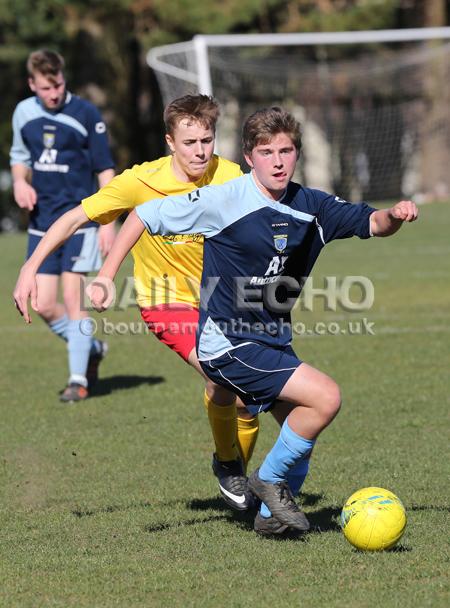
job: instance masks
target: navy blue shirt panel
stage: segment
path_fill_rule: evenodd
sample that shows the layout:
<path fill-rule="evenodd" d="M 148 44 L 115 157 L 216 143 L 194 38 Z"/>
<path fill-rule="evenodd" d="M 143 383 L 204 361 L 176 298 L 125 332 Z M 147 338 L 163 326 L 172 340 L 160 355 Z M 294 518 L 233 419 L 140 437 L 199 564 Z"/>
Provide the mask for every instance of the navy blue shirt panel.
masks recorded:
<path fill-rule="evenodd" d="M 211 186 L 200 189 L 194 200 L 181 196 L 152 201 L 137 207 L 136 212 L 151 233 L 160 234 L 199 232 L 205 235 L 203 274 L 201 284 L 201 301 L 197 348 L 200 360 L 209 360 L 247 342 L 258 342 L 276 347 L 283 347 L 291 341 L 290 312 L 288 306 L 278 306 L 278 297 L 287 278 L 300 279 L 308 276 L 324 245 L 331 240 L 356 236 L 367 239 L 370 235 L 370 215 L 376 210 L 363 203 L 350 204 L 330 194 L 291 183 L 282 199 L 274 201 L 263 194 L 250 173 L 220 186 Z M 282 303 L 286 302 L 286 294 L 281 293 Z M 290 293 L 289 302 L 293 301 Z"/>

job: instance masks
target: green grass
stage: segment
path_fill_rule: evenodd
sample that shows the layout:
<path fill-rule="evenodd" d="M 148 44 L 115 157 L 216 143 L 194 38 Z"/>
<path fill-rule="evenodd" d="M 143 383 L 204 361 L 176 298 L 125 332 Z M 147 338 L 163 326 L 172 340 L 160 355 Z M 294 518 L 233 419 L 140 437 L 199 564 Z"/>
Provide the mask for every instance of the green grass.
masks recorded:
<path fill-rule="evenodd" d="M 202 385 L 195 373 L 150 335 L 109 336 L 110 354 L 100 370 L 102 376 L 94 396 L 79 406 L 62 406 L 56 394 L 66 381 L 65 346 L 51 335 L 37 317 L 28 328 L 13 309 L 11 294 L 26 243 L 24 235 L 0 237 L 2 287 L 0 314 L 3 367 L 0 389 L 2 431 L 0 472 L 1 504 L 0 606 L 11 607 L 107 607 L 111 606 L 196 607 L 314 606 L 339 607 L 403 606 L 434 607 L 449 606 L 448 579 L 448 443 L 450 295 L 450 206 L 442 204 L 422 207 L 420 222 L 403 228 L 396 237 L 362 242 L 355 239 L 334 243 L 323 253 L 314 273 L 315 287 L 322 287 L 322 276 L 366 275 L 375 283 L 375 306 L 360 313 L 325 311 L 319 299 L 314 311 L 295 313 L 310 328 L 318 321 L 345 323 L 366 317 L 374 326 L 375 335 L 297 336 L 294 347 L 303 359 L 334 377 L 342 387 L 344 404 L 340 415 L 319 440 L 302 498 L 305 512 L 322 530 L 297 541 L 272 541 L 255 537 L 249 517 L 236 517 L 221 504 L 210 468 L 211 438 L 202 403 Z M 345 540 L 336 522 L 344 501 L 354 490 L 367 485 L 385 486 L 397 493 L 406 505 L 409 523 L 398 550 L 377 554 L 356 552 Z M 258 465 L 278 432 L 270 415 L 265 415 L 252 464 Z M 136 308 L 106 314 L 110 322 L 140 320 Z"/>

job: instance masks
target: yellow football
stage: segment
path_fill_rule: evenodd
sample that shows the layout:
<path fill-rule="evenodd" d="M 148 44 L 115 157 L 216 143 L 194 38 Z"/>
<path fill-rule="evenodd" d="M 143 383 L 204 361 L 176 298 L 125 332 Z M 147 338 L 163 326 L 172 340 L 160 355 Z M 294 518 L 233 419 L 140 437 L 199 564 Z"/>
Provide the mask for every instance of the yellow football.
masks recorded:
<path fill-rule="evenodd" d="M 394 547 L 401 537 L 405 529 L 407 520 L 404 506 L 398 497 L 388 490 L 377 487 L 368 487 L 359 490 L 352 494 L 345 503 L 341 515 L 341 524 L 345 537 L 353 546 L 361 550 L 376 551 L 385 550 Z"/>

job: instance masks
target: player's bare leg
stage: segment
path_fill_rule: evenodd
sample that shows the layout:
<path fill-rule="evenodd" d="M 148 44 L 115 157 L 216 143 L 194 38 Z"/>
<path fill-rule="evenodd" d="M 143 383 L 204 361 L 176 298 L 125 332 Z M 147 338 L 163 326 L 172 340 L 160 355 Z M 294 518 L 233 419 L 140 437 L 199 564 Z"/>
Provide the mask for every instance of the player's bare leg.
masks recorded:
<path fill-rule="evenodd" d="M 58 295 L 59 279 L 59 275 L 41 274 L 37 274 L 36 279 L 38 294 L 37 301 L 39 314 L 44 321 L 49 324 L 62 318 L 66 313 L 64 306 L 57 301 Z"/>
<path fill-rule="evenodd" d="M 274 416 L 282 426 L 280 436 L 272 449 L 266 457 L 261 467 L 254 472 L 250 479 L 250 487 L 263 501 L 260 512 L 255 520 L 255 530 L 262 534 L 281 534 L 287 531 L 290 527 L 300 531 L 309 529 L 309 524 L 305 516 L 298 508 L 293 499 L 298 492 L 308 472 L 310 456 L 318 435 L 332 421 L 339 411 L 341 401 L 339 388 L 335 382 L 325 374 L 304 363 L 297 368 L 280 393 L 280 401 L 275 405 Z"/>
<path fill-rule="evenodd" d="M 279 396 L 280 401 L 287 401 L 295 406 L 291 411 L 287 418 L 290 428 L 296 433 L 308 439 L 315 439 L 324 428 L 329 425 L 339 411 L 341 403 L 341 397 L 339 388 L 335 381 L 324 373 L 303 362 L 292 375 L 283 388 Z"/>

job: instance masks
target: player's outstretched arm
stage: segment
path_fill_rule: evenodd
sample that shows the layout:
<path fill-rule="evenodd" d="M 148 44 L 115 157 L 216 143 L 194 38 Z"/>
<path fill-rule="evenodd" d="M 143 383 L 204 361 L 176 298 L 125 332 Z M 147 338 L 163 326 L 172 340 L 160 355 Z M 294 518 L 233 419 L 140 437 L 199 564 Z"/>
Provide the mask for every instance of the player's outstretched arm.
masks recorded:
<path fill-rule="evenodd" d="M 37 297 L 36 273 L 43 261 L 56 249 L 62 244 L 81 226 L 90 220 L 80 205 L 61 216 L 49 229 L 40 241 L 33 253 L 21 269 L 13 294 L 16 307 L 27 323 L 31 323 L 31 319 L 28 308 L 28 300 L 30 297 L 32 309 L 38 312 Z"/>
<path fill-rule="evenodd" d="M 127 254 L 143 233 L 145 228 L 143 223 L 134 210 L 129 215 L 120 230 L 108 255 L 95 280 L 88 286 L 87 293 L 95 309 L 100 312 L 106 310 L 112 300 L 111 291 L 109 288 Z"/>
<path fill-rule="evenodd" d="M 378 210 L 371 214 L 370 219 L 370 224 L 371 234 L 375 236 L 389 236 L 397 232 L 403 223 L 404 222 L 412 222 L 416 220 L 418 216 L 418 208 L 412 201 L 406 200 L 408 201 L 401 201 L 389 209 Z"/>

